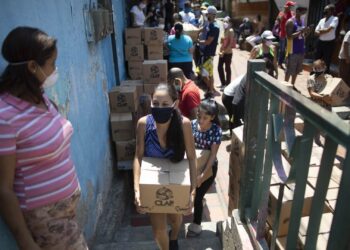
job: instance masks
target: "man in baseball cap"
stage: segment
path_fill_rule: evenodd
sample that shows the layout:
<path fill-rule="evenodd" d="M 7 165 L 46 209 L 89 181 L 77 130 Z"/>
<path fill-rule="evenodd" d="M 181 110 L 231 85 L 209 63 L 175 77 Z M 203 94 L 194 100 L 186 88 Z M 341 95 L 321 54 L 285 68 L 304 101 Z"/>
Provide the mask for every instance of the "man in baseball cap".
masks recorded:
<path fill-rule="evenodd" d="M 200 73 L 208 89 L 208 94 L 212 96 L 221 94 L 217 91 L 216 91 L 214 87 L 213 68 L 213 59 L 215 55 L 219 37 L 220 29 L 218 24 L 215 19 L 216 19 L 217 9 L 212 5 L 207 8 L 207 17 L 209 24 L 206 28 L 207 32 L 205 40 L 199 39 L 198 42 L 201 45 L 203 45 L 202 54 L 201 64 L 200 69 Z"/>
<path fill-rule="evenodd" d="M 278 18 L 280 19 L 280 23 L 279 42 L 279 52 L 278 65 L 283 69 L 285 69 L 282 64 L 283 64 L 285 59 L 286 39 L 286 22 L 292 17 L 292 13 L 291 9 L 296 5 L 296 2 L 291 1 L 287 1 L 284 6 L 284 10 L 279 13 Z"/>
<path fill-rule="evenodd" d="M 291 1 L 287 1 L 284 6 L 285 7 L 291 7 L 296 5 L 296 2 Z"/>

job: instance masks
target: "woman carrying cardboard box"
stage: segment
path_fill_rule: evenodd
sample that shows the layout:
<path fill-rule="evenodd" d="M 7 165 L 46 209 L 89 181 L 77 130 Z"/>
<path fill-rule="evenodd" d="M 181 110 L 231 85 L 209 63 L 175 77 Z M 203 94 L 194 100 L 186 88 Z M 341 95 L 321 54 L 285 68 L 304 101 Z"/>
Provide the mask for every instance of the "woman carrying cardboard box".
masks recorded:
<path fill-rule="evenodd" d="M 190 214 L 195 193 L 196 185 L 196 162 L 194 141 L 191 128 L 191 122 L 186 117 L 182 117 L 177 109 L 178 105 L 178 101 L 176 89 L 173 85 L 163 84 L 159 84 L 156 88 L 152 97 L 151 114 L 140 118 L 137 125 L 136 134 L 136 151 L 133 165 L 134 177 L 135 204 L 138 212 L 145 213 L 148 211 L 142 205 L 140 201 L 140 184 L 141 162 L 143 157 L 152 157 L 168 159 L 173 162 L 179 162 L 183 160 L 185 151 L 189 162 L 191 183 L 188 207 L 183 214 Z M 178 249 L 178 244 L 177 240 L 182 222 L 182 214 L 150 213 L 150 218 L 154 236 L 159 248 L 163 250 L 174 249 Z M 169 219 L 171 226 L 171 230 L 168 236 L 167 227 L 167 219 Z"/>

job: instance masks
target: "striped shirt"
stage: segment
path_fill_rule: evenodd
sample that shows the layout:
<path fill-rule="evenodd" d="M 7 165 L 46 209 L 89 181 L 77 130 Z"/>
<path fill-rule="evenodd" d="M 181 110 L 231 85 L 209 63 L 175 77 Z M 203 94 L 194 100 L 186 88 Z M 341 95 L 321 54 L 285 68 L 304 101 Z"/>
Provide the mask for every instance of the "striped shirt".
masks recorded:
<path fill-rule="evenodd" d="M 53 105 L 44 94 L 44 100 L 49 110 L 41 109 L 29 103 L 9 94 L 5 93 L 0 95 L 0 155 L 9 155 L 16 154 L 16 165 L 14 183 L 14 190 L 19 200 L 21 209 L 25 210 L 29 210 L 51 204 L 66 198 L 70 197 L 79 186 L 75 168 L 72 161 L 70 151 L 70 141 L 73 131 L 71 123 L 62 117 L 57 111 Z"/>

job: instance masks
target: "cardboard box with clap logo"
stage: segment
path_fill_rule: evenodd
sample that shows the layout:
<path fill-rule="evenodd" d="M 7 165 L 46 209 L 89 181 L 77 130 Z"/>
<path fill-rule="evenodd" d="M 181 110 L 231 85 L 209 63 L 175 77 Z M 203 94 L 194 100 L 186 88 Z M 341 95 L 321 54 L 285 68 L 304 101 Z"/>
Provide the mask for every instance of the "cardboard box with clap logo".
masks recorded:
<path fill-rule="evenodd" d="M 137 91 L 136 86 L 118 86 L 113 88 L 112 88 L 110 92 L 109 93 L 109 97 L 110 109 L 112 113 L 135 112 L 137 109 Z"/>
<path fill-rule="evenodd" d="M 135 138 L 135 128 L 134 121 L 133 117 L 131 113 L 120 113 L 118 114 L 111 114 L 110 121 L 111 125 L 112 135 L 113 141 L 117 142 L 122 141 L 126 141 L 131 140 Z"/>
<path fill-rule="evenodd" d="M 173 163 L 166 159 L 143 157 L 141 165 L 141 173 L 139 185 L 140 185 L 140 196 L 141 206 L 144 207 L 147 212 L 152 213 L 170 213 L 183 214 L 187 209 L 190 196 L 190 189 L 191 185 L 190 180 L 189 160 L 184 160 L 178 163 Z"/>
<path fill-rule="evenodd" d="M 127 62 L 128 66 L 128 73 L 129 77 L 133 80 L 138 80 L 142 79 L 143 71 L 143 61 L 129 61 Z"/>
<path fill-rule="evenodd" d="M 144 84 L 158 84 L 162 82 L 167 82 L 167 69 L 168 65 L 166 60 L 147 60 L 143 62 L 143 74 Z"/>
<path fill-rule="evenodd" d="M 126 61 L 140 61 L 144 60 L 144 46 L 142 45 L 138 45 L 126 44 L 125 47 L 125 55 Z"/>
<path fill-rule="evenodd" d="M 114 143 L 116 144 L 117 158 L 118 162 L 120 161 L 124 161 L 133 160 L 135 155 L 136 141 L 134 138 L 133 140 L 125 141 L 118 141 Z"/>
<path fill-rule="evenodd" d="M 141 45 L 142 43 L 142 29 L 140 28 L 126 28 L 125 31 L 125 40 L 126 44 L 133 45 Z"/>
<path fill-rule="evenodd" d="M 331 105 L 334 106 L 349 105 L 350 103 L 350 87 L 340 78 L 333 77 L 335 78 L 331 78 L 327 79 L 327 83 L 325 87 L 319 94 L 322 95 L 328 95 L 331 97 L 332 101 Z"/>
<path fill-rule="evenodd" d="M 147 27 L 145 28 L 144 29 L 144 43 L 147 45 L 162 45 L 164 40 L 164 31 L 162 28 L 152 27 Z"/>

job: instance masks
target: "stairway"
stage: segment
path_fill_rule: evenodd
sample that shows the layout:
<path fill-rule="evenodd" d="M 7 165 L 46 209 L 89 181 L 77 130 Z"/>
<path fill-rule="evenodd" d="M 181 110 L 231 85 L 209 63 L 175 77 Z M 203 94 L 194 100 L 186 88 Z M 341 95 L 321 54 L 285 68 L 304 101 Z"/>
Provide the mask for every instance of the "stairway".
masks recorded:
<path fill-rule="evenodd" d="M 158 249 L 158 248 L 153 238 L 152 230 L 151 226 L 140 226 L 136 227 L 130 226 L 126 226 L 117 230 L 113 237 L 106 242 L 102 240 L 97 241 L 92 248 L 92 250 L 119 250 L 117 249 L 126 250 L 154 250 Z M 179 235 L 179 249 L 190 250 L 201 250 L 208 249 L 217 250 L 222 249 L 220 241 L 216 234 L 216 230 L 217 226 L 216 222 L 203 222 L 202 225 L 203 231 L 198 237 L 186 238 L 186 230 L 189 224 L 185 224 Z"/>

